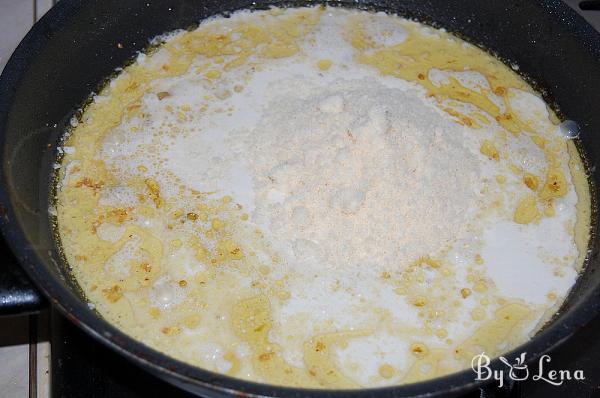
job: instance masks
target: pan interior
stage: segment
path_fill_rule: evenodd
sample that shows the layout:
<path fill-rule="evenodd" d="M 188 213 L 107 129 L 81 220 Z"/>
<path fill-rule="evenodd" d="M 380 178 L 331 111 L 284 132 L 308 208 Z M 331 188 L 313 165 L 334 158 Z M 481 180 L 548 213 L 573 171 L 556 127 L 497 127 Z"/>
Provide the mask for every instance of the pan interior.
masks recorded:
<path fill-rule="evenodd" d="M 115 69 L 134 59 L 136 52 L 145 48 L 148 38 L 175 29 L 186 28 L 209 16 L 252 6 L 247 2 L 231 1 L 221 2 L 167 1 L 145 4 L 135 1 L 107 1 L 85 5 L 65 0 L 36 26 L 5 70 L 1 79 L 4 182 L 3 199 L 7 214 L 4 230 L 14 250 L 28 272 L 45 291 L 58 300 L 63 310 L 97 332 L 120 337 L 114 343 L 130 352 L 143 352 L 160 366 L 174 363 L 159 354 L 141 347 L 95 316 L 77 298 L 84 298 L 64 261 L 57 253 L 46 209 L 50 207 L 51 167 L 56 158 L 55 148 L 76 107 L 85 102 L 92 90 L 100 91 L 102 80 L 112 76 Z M 509 7 L 491 3 L 434 1 L 410 2 L 350 2 L 344 6 L 381 9 L 416 18 L 436 26 L 442 26 L 498 55 L 508 64 L 519 65 L 519 71 L 539 90 L 558 113 L 580 122 L 584 133 L 600 128 L 600 116 L 591 111 L 597 101 L 600 72 L 597 62 L 599 52 L 597 35 L 558 1 L 543 5 L 516 2 Z M 594 299 L 599 282 L 596 271 L 596 237 L 592 234 L 589 261 L 583 274 L 557 317 L 558 324 L 549 326 L 542 338 L 527 346 L 527 351 L 535 354 L 545 350 L 595 313 Z M 205 373 L 178 363 L 175 369 L 199 379 L 210 378 L 217 384 L 258 392 L 256 387 Z M 594 164 L 599 142 L 587 133 L 575 142 L 586 157 L 591 181 L 596 181 Z M 32 109 L 40 110 L 37 117 L 31 117 Z M 591 185 L 592 197 L 596 198 L 596 186 Z M 471 375 L 463 375 L 464 381 L 472 380 Z M 568 63 L 568 59 L 578 59 L 578 63 Z M 264 7 L 267 3 L 259 2 L 258 7 Z"/>
<path fill-rule="evenodd" d="M 59 152 L 63 153 L 57 186 L 58 230 L 66 257 L 92 305 L 105 317 L 138 339 L 177 358 L 214 371 L 275 384 L 327 388 L 356 388 L 414 382 L 464 369 L 480 351 L 495 356 L 526 341 L 554 313 L 572 286 L 585 257 L 589 235 L 590 204 L 587 179 L 572 136 L 564 137 L 573 122 L 561 123 L 527 84 L 501 62 L 446 33 L 388 15 L 321 7 L 236 14 L 204 23 L 196 30 L 163 36 L 154 52 L 140 56 L 95 97 L 77 120 Z"/>

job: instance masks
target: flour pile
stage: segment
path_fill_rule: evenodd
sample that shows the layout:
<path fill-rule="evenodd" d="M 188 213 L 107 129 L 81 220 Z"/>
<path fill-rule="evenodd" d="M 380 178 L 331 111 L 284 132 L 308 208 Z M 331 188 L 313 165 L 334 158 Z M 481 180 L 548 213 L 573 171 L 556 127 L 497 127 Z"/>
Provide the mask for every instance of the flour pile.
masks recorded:
<path fill-rule="evenodd" d="M 247 138 L 256 199 L 253 219 L 260 225 L 267 226 L 275 239 L 288 245 L 297 261 L 306 266 L 337 268 L 370 266 L 379 273 L 387 267 L 414 261 L 423 256 L 434 255 L 447 248 L 465 231 L 474 212 L 478 207 L 480 180 L 479 160 L 468 145 L 470 131 L 440 115 L 436 109 L 412 93 L 386 87 L 372 79 L 338 80 L 324 87 L 300 79 L 286 83 L 290 88 L 270 102 L 259 124 Z"/>

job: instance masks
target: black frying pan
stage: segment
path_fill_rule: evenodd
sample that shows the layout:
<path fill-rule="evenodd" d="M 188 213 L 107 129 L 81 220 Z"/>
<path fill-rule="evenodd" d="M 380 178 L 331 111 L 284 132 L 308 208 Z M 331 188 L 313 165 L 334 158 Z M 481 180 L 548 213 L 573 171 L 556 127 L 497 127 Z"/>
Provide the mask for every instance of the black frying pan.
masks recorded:
<path fill-rule="evenodd" d="M 351 391 L 307 390 L 278 387 L 244 381 L 206 371 L 172 359 L 128 337 L 87 307 L 80 289 L 57 250 L 48 209 L 50 204 L 52 165 L 56 158 L 56 146 L 72 115 L 114 72 L 147 46 L 151 37 L 175 29 L 192 27 L 205 17 L 246 7 L 263 7 L 269 4 L 305 5 L 312 2 L 222 0 L 61 0 L 29 33 L 12 56 L 0 79 L 0 145 L 2 156 L 2 172 L 0 178 L 0 223 L 3 234 L 22 267 L 44 295 L 70 319 L 95 338 L 161 378 L 194 393 L 210 396 L 238 395 L 346 397 L 361 396 L 396 397 L 413 396 L 447 396 L 464 392 L 477 386 L 470 370 L 423 382 L 397 387 Z M 496 54 L 508 63 L 519 65 L 519 70 L 563 116 L 577 121 L 583 129 L 579 145 L 588 162 L 594 199 L 598 197 L 599 170 L 594 167 L 600 151 L 600 35 L 559 0 L 340 0 L 328 4 L 393 12 L 444 28 Z M 598 313 L 600 302 L 599 244 L 595 222 L 586 268 L 558 315 L 535 338 L 512 353 L 511 357 L 526 350 L 530 359 L 547 352 L 570 336 Z M 0 277 L 0 311 L 6 313 L 31 310 L 40 301 L 36 293 L 18 287 L 17 282 Z M 495 361 L 491 367 L 499 369 L 504 366 Z"/>

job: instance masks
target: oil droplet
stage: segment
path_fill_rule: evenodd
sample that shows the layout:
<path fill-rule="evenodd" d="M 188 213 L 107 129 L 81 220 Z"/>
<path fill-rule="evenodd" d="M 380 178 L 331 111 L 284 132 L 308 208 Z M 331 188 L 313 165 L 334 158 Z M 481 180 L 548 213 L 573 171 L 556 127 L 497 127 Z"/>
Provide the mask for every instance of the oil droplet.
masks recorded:
<path fill-rule="evenodd" d="M 580 133 L 580 128 L 578 124 L 574 121 L 572 120 L 565 120 L 559 124 L 559 130 L 562 136 L 567 139 L 574 139 L 578 137 Z"/>

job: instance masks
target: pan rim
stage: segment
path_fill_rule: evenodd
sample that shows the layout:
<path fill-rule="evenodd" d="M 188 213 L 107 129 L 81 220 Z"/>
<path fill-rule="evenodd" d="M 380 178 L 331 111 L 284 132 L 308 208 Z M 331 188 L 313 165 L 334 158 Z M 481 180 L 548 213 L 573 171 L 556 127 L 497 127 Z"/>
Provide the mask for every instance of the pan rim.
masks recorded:
<path fill-rule="evenodd" d="M 370 396 L 389 397 L 412 396 L 430 397 L 446 395 L 483 385 L 483 381 L 474 381 L 474 374 L 468 369 L 440 377 L 415 383 L 396 386 L 350 390 L 306 389 L 271 385 L 248 381 L 213 372 L 179 361 L 151 348 L 127 335 L 95 313 L 52 273 L 43 263 L 31 246 L 17 220 L 7 183 L 6 170 L 2 169 L 0 180 L 0 229 L 5 240 L 25 271 L 62 314 L 98 341 L 148 370 L 168 375 L 171 382 L 184 389 L 195 386 L 226 394 L 239 394 L 247 396 L 347 397 Z M 37 56 L 44 43 L 43 24 L 60 24 L 75 14 L 78 9 L 87 3 L 83 0 L 62 0 L 34 26 L 20 44 L 5 67 L 0 80 L 0 146 L 4 148 L 4 130 L 11 106 L 12 90 L 28 71 L 27 64 Z M 531 360 L 562 343 L 597 314 L 600 309 L 600 292 L 592 292 L 586 297 L 587 303 L 561 316 L 524 344 L 516 348 L 506 355 L 513 357 L 526 350 Z M 551 0 L 556 8 L 584 21 L 559 0 Z M 504 367 L 498 359 L 494 359 L 490 367 L 495 370 Z"/>

